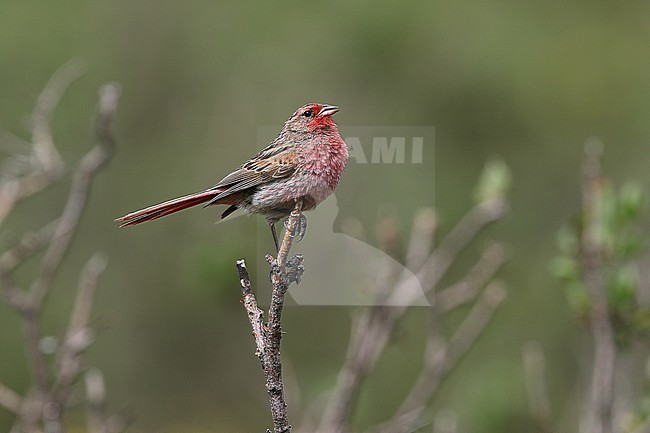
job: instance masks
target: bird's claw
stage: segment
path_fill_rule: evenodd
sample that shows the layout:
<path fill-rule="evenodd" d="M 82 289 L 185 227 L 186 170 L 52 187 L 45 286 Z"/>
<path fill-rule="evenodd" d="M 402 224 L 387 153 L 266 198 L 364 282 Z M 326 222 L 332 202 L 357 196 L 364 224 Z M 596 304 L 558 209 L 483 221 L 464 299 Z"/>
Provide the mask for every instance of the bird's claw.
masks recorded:
<path fill-rule="evenodd" d="M 294 238 L 299 242 L 303 239 L 306 233 L 307 225 L 307 219 L 304 214 L 300 214 L 297 222 L 293 232 L 292 231 L 289 235 Z M 284 220 L 284 226 L 285 230 L 289 230 L 289 219 Z"/>

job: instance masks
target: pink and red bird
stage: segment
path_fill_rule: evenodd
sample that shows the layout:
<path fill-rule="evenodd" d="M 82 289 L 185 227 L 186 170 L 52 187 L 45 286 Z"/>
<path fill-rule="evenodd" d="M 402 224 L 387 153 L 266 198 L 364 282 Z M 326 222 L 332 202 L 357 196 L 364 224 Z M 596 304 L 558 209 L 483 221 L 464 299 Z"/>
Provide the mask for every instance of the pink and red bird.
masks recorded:
<path fill-rule="evenodd" d="M 336 105 L 310 103 L 299 108 L 285 123 L 276 139 L 255 156 L 241 165 L 211 188 L 151 206 L 116 219 L 120 227 L 129 226 L 156 219 L 200 204 L 207 206 L 223 204 L 228 206 L 222 214 L 223 219 L 239 208 L 248 212 L 263 215 L 270 226 L 277 249 L 278 245 L 274 224 L 289 215 L 298 201 L 302 202 L 302 210 L 311 210 L 333 193 L 337 186 L 349 157 L 348 150 L 331 116 L 340 110 Z"/>

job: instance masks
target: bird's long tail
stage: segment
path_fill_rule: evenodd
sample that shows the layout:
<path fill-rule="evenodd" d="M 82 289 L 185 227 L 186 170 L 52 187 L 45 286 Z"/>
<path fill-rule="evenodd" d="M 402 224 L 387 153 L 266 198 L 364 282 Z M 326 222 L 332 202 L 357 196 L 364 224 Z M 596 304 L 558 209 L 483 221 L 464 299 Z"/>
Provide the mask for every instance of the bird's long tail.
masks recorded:
<path fill-rule="evenodd" d="M 119 227 L 124 227 L 138 224 L 147 221 L 156 219 L 203 203 L 208 202 L 222 191 L 213 189 L 180 197 L 161 203 L 130 213 L 115 220 L 115 222 L 119 223 Z"/>

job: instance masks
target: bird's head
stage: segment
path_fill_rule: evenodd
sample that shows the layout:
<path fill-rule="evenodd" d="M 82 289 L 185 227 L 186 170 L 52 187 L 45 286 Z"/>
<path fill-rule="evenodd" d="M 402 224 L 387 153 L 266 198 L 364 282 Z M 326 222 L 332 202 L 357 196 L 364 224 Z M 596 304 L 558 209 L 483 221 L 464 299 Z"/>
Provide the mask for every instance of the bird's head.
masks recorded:
<path fill-rule="evenodd" d="M 309 103 L 299 108 L 286 122 L 285 128 L 295 132 L 313 132 L 320 129 L 325 129 L 336 128 L 336 124 L 330 117 L 339 111 L 338 107 L 333 105 L 314 103 Z"/>

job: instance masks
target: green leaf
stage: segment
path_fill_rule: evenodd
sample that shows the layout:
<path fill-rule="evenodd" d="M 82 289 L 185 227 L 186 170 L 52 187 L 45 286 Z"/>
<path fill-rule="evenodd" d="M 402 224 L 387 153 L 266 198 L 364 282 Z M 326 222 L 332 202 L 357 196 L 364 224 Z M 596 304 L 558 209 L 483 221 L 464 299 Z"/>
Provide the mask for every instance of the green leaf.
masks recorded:
<path fill-rule="evenodd" d="M 614 309 L 621 309 L 629 306 L 634 302 L 636 289 L 638 284 L 638 276 L 636 268 L 634 265 L 629 264 L 617 270 L 609 286 L 610 301 Z"/>
<path fill-rule="evenodd" d="M 636 257 L 645 249 L 645 240 L 637 233 L 628 231 L 628 232 L 622 234 L 617 238 L 616 253 L 619 259 L 628 259 Z"/>
<path fill-rule="evenodd" d="M 644 205 L 644 200 L 642 188 L 638 183 L 629 181 L 623 185 L 620 190 L 618 200 L 619 216 L 623 223 L 633 222 L 639 215 Z"/>

